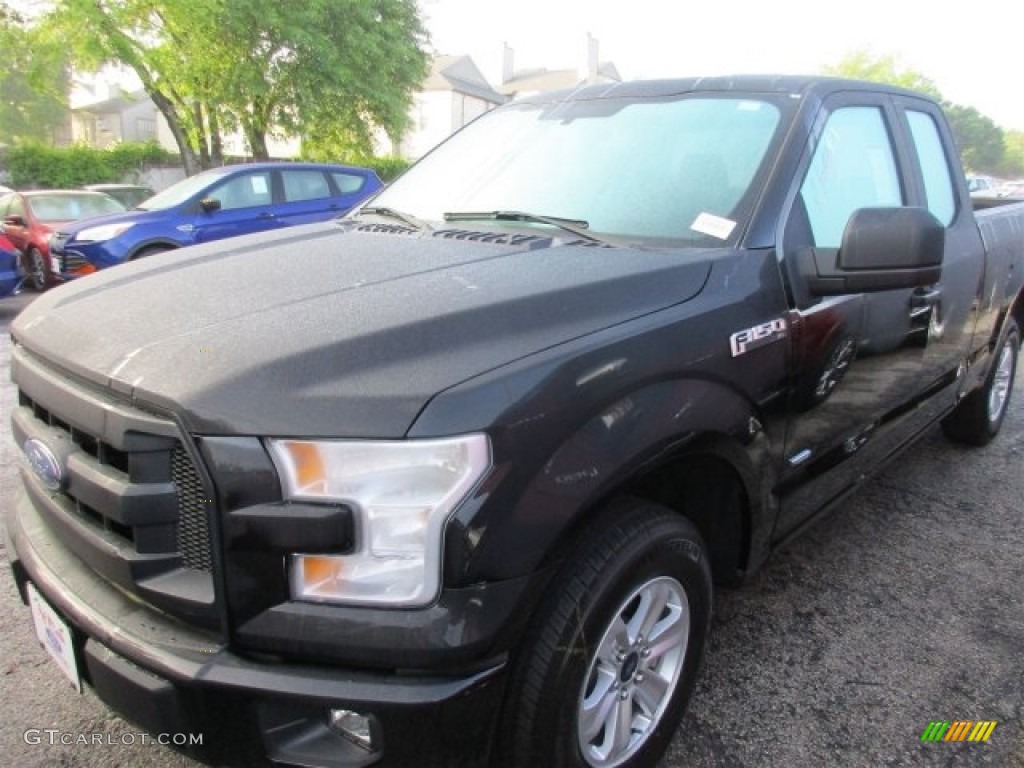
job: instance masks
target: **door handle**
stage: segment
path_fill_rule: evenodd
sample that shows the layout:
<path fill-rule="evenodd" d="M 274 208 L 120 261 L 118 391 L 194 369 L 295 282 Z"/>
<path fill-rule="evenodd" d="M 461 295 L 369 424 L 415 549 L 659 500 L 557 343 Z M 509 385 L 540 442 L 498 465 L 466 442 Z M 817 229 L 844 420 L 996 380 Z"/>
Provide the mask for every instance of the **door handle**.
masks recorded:
<path fill-rule="evenodd" d="M 918 288 L 911 296 L 911 308 L 927 308 L 936 306 L 940 302 L 942 290 L 938 288 Z"/>
<path fill-rule="evenodd" d="M 919 288 L 911 295 L 910 302 L 910 316 L 912 320 L 929 314 L 940 304 L 942 292 L 939 288 Z"/>

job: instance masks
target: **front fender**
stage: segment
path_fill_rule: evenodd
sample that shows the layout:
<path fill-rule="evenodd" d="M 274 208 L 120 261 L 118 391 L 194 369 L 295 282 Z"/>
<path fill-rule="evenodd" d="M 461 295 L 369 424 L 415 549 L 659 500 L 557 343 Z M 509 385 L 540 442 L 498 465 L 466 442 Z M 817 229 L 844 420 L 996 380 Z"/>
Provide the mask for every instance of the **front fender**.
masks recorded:
<path fill-rule="evenodd" d="M 586 516 L 637 479 L 697 445 L 731 464 L 758 521 L 768 518 L 759 511 L 768 497 L 770 444 L 756 406 L 739 392 L 707 379 L 682 378 L 649 383 L 616 396 L 595 407 L 569 431 L 556 437 L 546 432 L 542 414 L 533 421 L 510 424 L 492 434 L 495 468 L 479 495 L 457 513 L 446 542 L 446 578 L 452 586 L 521 577 L 537 570 L 556 552 L 559 542 L 571 531 L 586 523 Z M 758 529 L 750 533 L 759 540 Z"/>

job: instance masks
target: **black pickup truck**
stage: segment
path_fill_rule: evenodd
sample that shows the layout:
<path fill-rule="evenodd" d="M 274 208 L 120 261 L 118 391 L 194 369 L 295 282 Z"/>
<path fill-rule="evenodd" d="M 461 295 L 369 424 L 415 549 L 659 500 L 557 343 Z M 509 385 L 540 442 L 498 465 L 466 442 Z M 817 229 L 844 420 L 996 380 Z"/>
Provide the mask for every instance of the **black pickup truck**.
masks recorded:
<path fill-rule="evenodd" d="M 649 766 L 659 761 L 691 694 L 708 635 L 713 584 L 736 585 L 778 547 L 938 422 L 953 439 L 982 445 L 996 436 L 1008 407 L 1024 319 L 1024 204 L 974 211 L 949 128 L 935 102 L 901 89 L 835 79 L 745 77 L 601 85 L 519 101 L 489 113 L 445 143 L 357 212 L 339 221 L 188 249 L 96 275 L 41 296 L 13 324 L 12 375 L 19 392 L 12 432 L 25 453 L 24 492 L 7 501 L 13 571 L 44 643 L 76 686 L 88 682 L 109 705 L 155 733 L 201 739 L 209 760 L 238 759 L 242 746 L 279 763 L 318 766 L 410 765 Z"/>

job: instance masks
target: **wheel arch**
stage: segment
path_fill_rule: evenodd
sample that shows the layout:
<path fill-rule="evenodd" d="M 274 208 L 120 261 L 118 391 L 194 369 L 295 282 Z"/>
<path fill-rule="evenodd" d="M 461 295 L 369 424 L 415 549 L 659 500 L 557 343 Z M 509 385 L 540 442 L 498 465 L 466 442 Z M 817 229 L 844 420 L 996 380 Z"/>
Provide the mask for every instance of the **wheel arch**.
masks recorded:
<path fill-rule="evenodd" d="M 520 490 L 505 499 L 504 514 L 488 515 L 486 540 L 479 563 L 500 559 L 508 577 L 555 566 L 603 510 L 618 496 L 632 496 L 664 506 L 692 521 L 706 542 L 716 582 L 735 585 L 767 556 L 775 509 L 770 489 L 775 483 L 770 439 L 757 406 L 736 389 L 708 379 L 684 378 L 654 382 L 610 400 L 558 441 L 557 448 L 546 450 L 525 470 L 517 453 L 497 444 L 498 474 L 519 475 L 509 485 Z M 478 571 L 474 575 L 485 579 L 489 576 Z M 522 542 L 510 549 L 511 541 Z"/>
<path fill-rule="evenodd" d="M 157 248 L 164 250 L 172 250 L 182 248 L 182 244 L 166 238 L 160 238 L 149 240 L 136 245 L 131 250 L 125 258 L 126 263 L 132 261 L 139 257 L 140 254 L 150 249 Z"/>
<path fill-rule="evenodd" d="M 581 537 L 596 517 L 619 497 L 635 497 L 667 508 L 692 522 L 705 542 L 715 583 L 735 586 L 758 561 L 754 539 L 765 526 L 756 524 L 764 512 L 758 502 L 760 482 L 757 477 L 757 470 L 746 448 L 728 436 L 718 433 L 692 434 L 669 453 L 631 473 L 590 501 L 561 536 L 548 559 L 554 562 Z"/>
<path fill-rule="evenodd" d="M 1010 313 L 1016 321 L 1019 328 L 1024 329 L 1024 288 L 1017 293 L 1017 294 L 1011 306 Z M 1000 325 L 1005 325 L 1005 322 Z"/>

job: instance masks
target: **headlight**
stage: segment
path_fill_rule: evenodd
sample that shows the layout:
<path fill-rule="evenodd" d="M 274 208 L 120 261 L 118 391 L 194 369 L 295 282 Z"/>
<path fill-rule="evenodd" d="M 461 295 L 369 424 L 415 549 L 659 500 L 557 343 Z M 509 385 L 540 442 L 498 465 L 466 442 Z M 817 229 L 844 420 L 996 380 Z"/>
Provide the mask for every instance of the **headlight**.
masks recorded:
<path fill-rule="evenodd" d="M 486 435 L 478 434 L 445 439 L 396 441 L 314 441 L 283 439 L 267 441 L 281 478 L 286 499 L 344 504 L 352 508 L 356 524 L 355 552 L 342 555 L 293 554 L 290 565 L 290 586 L 293 600 L 398 606 L 426 605 L 436 597 L 440 586 L 442 538 L 446 521 L 490 466 L 490 447 Z"/>
<path fill-rule="evenodd" d="M 104 241 L 116 237 L 132 227 L 135 223 L 125 222 L 126 223 L 109 224 L 92 227 L 81 230 L 74 238 L 76 241 Z"/>

